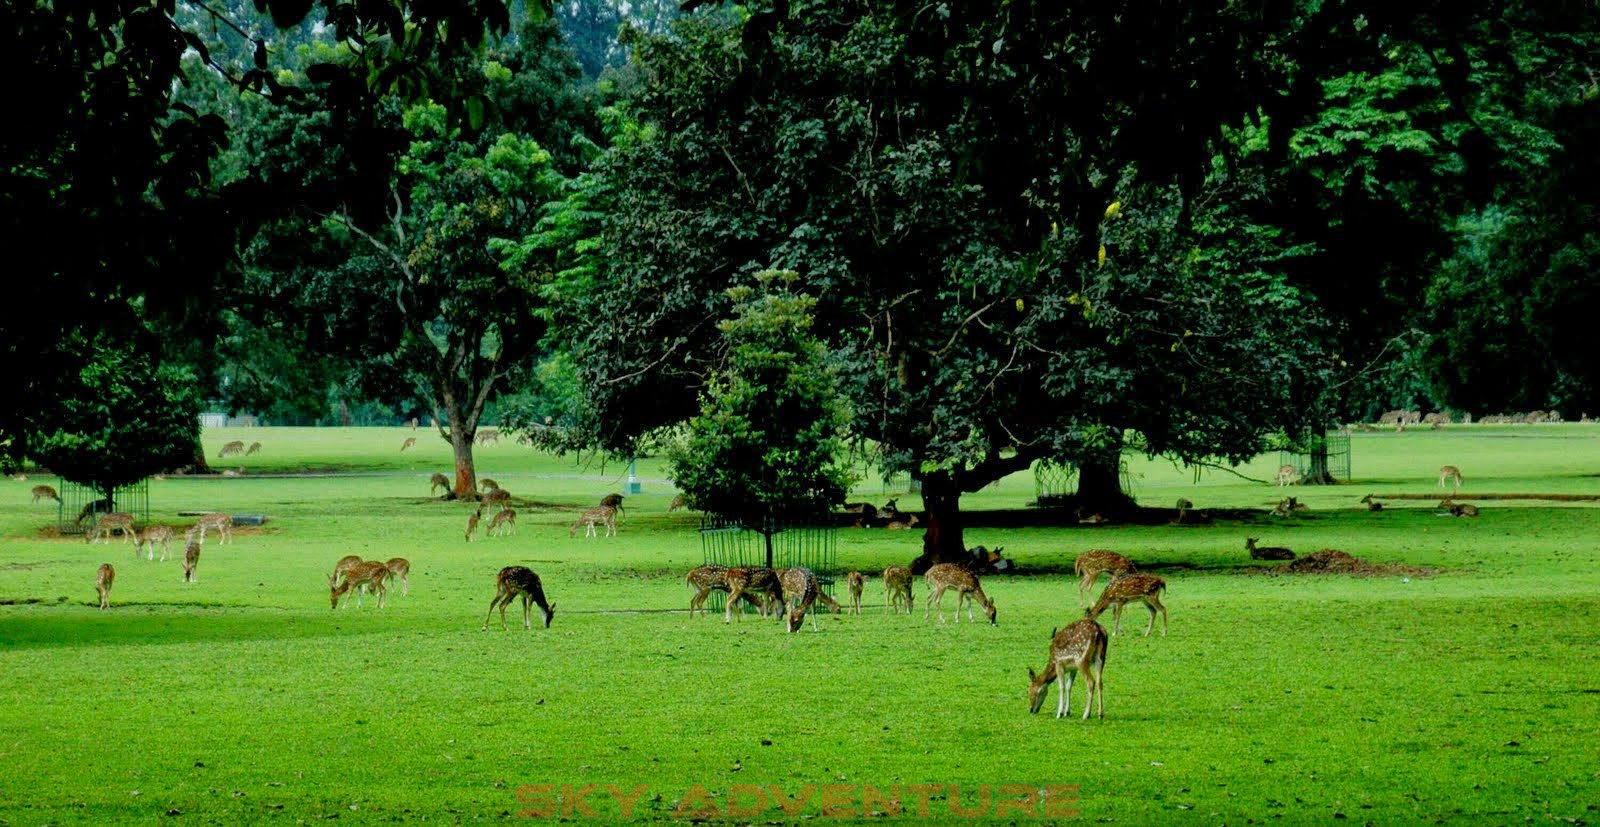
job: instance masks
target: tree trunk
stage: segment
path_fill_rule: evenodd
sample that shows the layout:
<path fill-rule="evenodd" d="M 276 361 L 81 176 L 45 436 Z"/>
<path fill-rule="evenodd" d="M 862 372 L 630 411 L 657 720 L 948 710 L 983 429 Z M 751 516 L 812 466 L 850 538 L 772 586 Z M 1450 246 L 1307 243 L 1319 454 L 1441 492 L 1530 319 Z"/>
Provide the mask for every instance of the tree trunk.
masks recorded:
<path fill-rule="evenodd" d="M 197 439 L 195 444 L 193 465 L 189 473 L 196 474 L 209 474 L 213 473 L 208 464 L 206 458 L 203 444 Z"/>
<path fill-rule="evenodd" d="M 472 499 L 476 497 L 477 492 L 473 451 L 474 436 L 459 427 L 452 420 L 451 433 L 451 442 L 454 454 L 455 476 L 453 494 L 459 499 Z"/>
<path fill-rule="evenodd" d="M 1309 455 L 1309 465 L 1306 472 L 1297 482 L 1301 485 L 1332 485 L 1338 483 L 1329 470 L 1329 454 L 1326 440 L 1319 440 Z"/>
<path fill-rule="evenodd" d="M 1120 467 L 1120 452 L 1087 455 L 1078 459 L 1078 488 L 1074 501 L 1084 518 L 1094 514 L 1109 516 L 1126 513 L 1136 507 L 1134 500 L 1121 490 Z"/>
<path fill-rule="evenodd" d="M 921 574 L 935 564 L 964 562 L 967 556 L 959 507 L 960 489 L 952 475 L 947 472 L 938 472 L 922 477 L 922 494 L 927 520 L 923 553 L 911 563 L 911 569 L 914 574 Z"/>

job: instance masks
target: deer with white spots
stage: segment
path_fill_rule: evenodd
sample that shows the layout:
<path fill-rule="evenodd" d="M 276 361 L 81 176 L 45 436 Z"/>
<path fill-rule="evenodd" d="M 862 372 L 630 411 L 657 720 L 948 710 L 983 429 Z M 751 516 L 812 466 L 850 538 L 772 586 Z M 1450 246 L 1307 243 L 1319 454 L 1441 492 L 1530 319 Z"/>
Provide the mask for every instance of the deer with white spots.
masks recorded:
<path fill-rule="evenodd" d="M 31 490 L 32 498 L 31 502 L 36 502 L 42 499 L 49 499 L 60 502 L 60 497 L 54 488 L 48 485 L 36 485 Z"/>
<path fill-rule="evenodd" d="M 820 585 L 816 576 L 812 571 L 804 567 L 782 569 L 778 576 L 784 600 L 788 609 L 787 628 L 788 633 L 796 633 L 803 625 L 804 619 L 821 593 Z M 812 616 L 814 632 L 819 630 L 814 611 Z"/>
<path fill-rule="evenodd" d="M 433 473 L 430 478 L 430 496 L 433 496 L 435 492 L 442 489 L 446 495 L 450 493 L 452 486 L 450 479 L 442 473 Z"/>
<path fill-rule="evenodd" d="M 492 600 L 482 631 L 488 631 L 488 623 L 496 608 L 500 609 L 503 630 L 507 629 L 505 614 L 506 608 L 516 597 L 521 596 L 524 613 L 524 629 L 531 629 L 531 604 L 538 604 L 544 615 L 544 626 L 548 629 L 554 616 L 555 603 L 547 603 L 539 576 L 528 568 L 521 566 L 507 566 L 499 572 L 496 579 L 496 595 Z"/>
<path fill-rule="evenodd" d="M 1159 609 L 1162 621 L 1162 637 L 1167 635 L 1167 612 L 1160 600 L 1160 593 L 1166 589 L 1165 581 L 1158 576 L 1134 573 L 1115 579 L 1108 585 L 1095 605 L 1088 611 L 1087 616 L 1096 620 L 1108 606 L 1114 607 L 1114 621 L 1113 634 L 1120 634 L 1120 615 L 1125 604 L 1137 601 L 1145 604 L 1150 614 L 1150 621 L 1144 636 L 1149 636 L 1154 629 L 1156 614 Z"/>
<path fill-rule="evenodd" d="M 895 615 L 903 604 L 908 615 L 914 613 L 913 587 L 914 578 L 910 569 L 902 566 L 889 566 L 882 572 L 886 597 L 886 605 Z"/>
<path fill-rule="evenodd" d="M 861 611 L 862 594 L 864 589 L 865 576 L 857 571 L 852 571 L 847 574 L 847 586 L 849 594 L 851 610 L 853 614 L 860 615 Z"/>
<path fill-rule="evenodd" d="M 732 621 L 732 608 L 741 598 L 756 605 L 764 618 L 769 610 L 782 606 L 784 601 L 783 590 L 777 572 L 765 566 L 739 566 L 727 569 L 725 575 L 729 588 L 729 596 L 725 604 L 725 624 Z"/>
<path fill-rule="evenodd" d="M 599 536 L 596 528 L 597 524 L 604 525 L 606 529 L 605 536 L 609 537 L 616 535 L 615 508 L 611 506 L 601 506 L 584 511 L 572 525 L 569 531 L 569 538 L 575 537 L 579 526 L 586 526 L 585 537 L 594 537 Z"/>
<path fill-rule="evenodd" d="M 1083 674 L 1087 691 L 1083 719 L 1087 720 L 1094 709 L 1103 720 L 1103 673 L 1108 645 L 1108 636 L 1105 629 L 1093 619 L 1084 618 L 1059 631 L 1053 631 L 1048 661 L 1043 672 L 1037 674 L 1029 668 L 1030 713 L 1038 713 L 1042 706 L 1048 686 L 1060 679 L 1056 719 L 1062 719 L 1070 715 L 1070 693 L 1075 677 Z"/>
<path fill-rule="evenodd" d="M 1281 465 L 1276 476 L 1276 484 L 1280 487 L 1288 486 L 1293 484 L 1299 479 L 1300 475 L 1294 465 Z"/>
<path fill-rule="evenodd" d="M 99 600 L 99 608 L 104 611 L 110 608 L 109 595 L 115 579 L 115 569 L 109 562 L 98 567 L 96 579 L 96 589 Z"/>
<path fill-rule="evenodd" d="M 134 526 L 134 518 L 132 514 L 120 512 L 114 512 L 100 515 L 96 520 L 91 530 L 85 534 L 85 542 L 97 542 L 103 538 L 109 537 L 112 531 L 118 531 L 128 542 L 137 543 L 137 536 Z"/>
<path fill-rule="evenodd" d="M 1460 470 L 1456 466 L 1450 465 L 1446 465 L 1441 467 L 1439 474 L 1438 483 L 1439 487 L 1444 488 L 1447 481 L 1451 483 L 1452 494 L 1457 493 L 1463 480 Z"/>
<path fill-rule="evenodd" d="M 201 550 L 200 542 L 191 534 L 185 548 L 183 567 L 184 583 L 197 583 L 196 571 Z"/>
<path fill-rule="evenodd" d="M 1135 564 L 1128 558 L 1115 552 L 1103 549 L 1092 549 L 1080 555 L 1074 562 L 1074 571 L 1080 578 L 1078 589 L 1080 606 L 1088 605 L 1084 595 L 1091 592 L 1101 574 L 1109 574 L 1111 580 L 1136 570 Z"/>
<path fill-rule="evenodd" d="M 343 579 L 336 584 L 330 578 L 330 608 L 338 608 L 342 597 L 351 590 L 355 592 L 358 608 L 362 607 L 362 593 L 369 590 L 377 595 L 379 609 L 383 609 L 386 601 L 387 580 L 391 572 L 384 563 L 373 561 L 364 561 L 350 567 L 345 571 Z"/>
<path fill-rule="evenodd" d="M 203 543 L 207 532 L 214 529 L 219 533 L 219 544 L 227 544 L 232 542 L 232 531 L 234 524 L 232 517 L 226 513 L 216 512 L 212 512 L 201 515 L 196 525 L 200 528 L 200 542 Z"/>
<path fill-rule="evenodd" d="M 176 536 L 176 530 L 170 526 L 157 524 L 146 527 L 140 536 L 135 552 L 136 560 L 140 555 L 140 550 L 148 546 L 147 560 L 155 560 L 154 550 L 157 543 L 162 545 L 162 554 L 160 560 L 164 563 L 168 558 L 170 547 Z"/>
<path fill-rule="evenodd" d="M 925 607 L 925 620 L 930 616 L 933 605 L 939 605 L 939 622 L 944 623 L 942 608 L 942 595 L 948 589 L 955 589 L 958 595 L 954 621 L 958 622 L 962 604 L 966 603 L 970 621 L 973 621 L 972 602 L 980 604 L 991 625 L 997 625 L 995 602 L 984 594 L 977 576 L 963 566 L 950 563 L 941 563 L 930 568 L 923 576 L 930 590 Z"/>
<path fill-rule="evenodd" d="M 496 513 L 491 519 L 486 529 L 486 536 L 496 536 L 502 533 L 514 534 L 516 526 L 516 511 L 511 509 L 505 509 Z"/>
<path fill-rule="evenodd" d="M 384 565 L 390 571 L 389 581 L 398 578 L 402 585 L 402 596 L 409 595 L 409 587 L 408 578 L 411 565 L 408 559 L 398 557 L 389 559 Z"/>

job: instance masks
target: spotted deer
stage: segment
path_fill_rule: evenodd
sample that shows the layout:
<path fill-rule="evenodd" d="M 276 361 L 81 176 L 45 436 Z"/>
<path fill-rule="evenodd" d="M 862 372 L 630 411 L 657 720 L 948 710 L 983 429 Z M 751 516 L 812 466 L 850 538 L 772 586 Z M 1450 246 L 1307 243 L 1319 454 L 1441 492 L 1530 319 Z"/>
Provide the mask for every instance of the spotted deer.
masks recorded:
<path fill-rule="evenodd" d="M 358 609 L 362 606 L 362 593 L 370 589 L 377 597 L 379 610 L 384 607 L 386 600 L 387 580 L 391 572 L 384 563 L 373 561 L 363 561 L 347 569 L 342 580 L 336 584 L 330 581 L 330 608 L 336 609 L 345 595 L 353 590 L 356 596 Z"/>
<path fill-rule="evenodd" d="M 364 562 L 363 558 L 357 555 L 348 555 L 341 558 L 337 561 L 332 574 L 329 579 L 330 587 L 335 587 L 341 582 L 346 573 L 352 568 Z"/>
<path fill-rule="evenodd" d="M 690 570 L 687 574 L 685 580 L 687 586 L 695 591 L 690 600 L 689 611 L 691 617 L 698 611 L 704 614 L 704 605 L 712 591 L 729 591 L 730 587 L 727 579 L 728 567 L 716 564 L 706 564 Z"/>
<path fill-rule="evenodd" d="M 397 557 L 387 560 L 384 565 L 390 572 L 388 580 L 399 579 L 402 586 L 402 596 L 407 596 L 409 592 L 409 585 L 408 578 L 411 565 L 408 559 Z"/>
<path fill-rule="evenodd" d="M 161 562 L 167 561 L 169 555 L 170 545 L 176 537 L 176 530 L 170 526 L 157 524 L 148 526 L 142 532 L 135 550 L 135 559 L 139 558 L 141 549 L 148 547 L 146 560 L 155 560 L 154 549 L 158 542 L 162 547 Z"/>
<path fill-rule="evenodd" d="M 505 489 L 497 488 L 483 493 L 480 497 L 480 501 L 483 506 L 488 507 L 498 506 L 502 511 L 510 507 L 510 493 Z"/>
<path fill-rule="evenodd" d="M 31 490 L 32 498 L 31 502 L 37 502 L 41 499 L 49 499 L 60 502 L 60 496 L 54 488 L 48 485 L 36 485 Z"/>
<path fill-rule="evenodd" d="M 779 580 L 785 605 L 788 609 L 787 622 L 787 632 L 796 633 L 802 626 L 806 615 L 822 592 L 816 576 L 810 569 L 803 567 L 784 568 L 779 574 Z M 814 611 L 812 617 L 814 631 L 819 631 Z"/>
<path fill-rule="evenodd" d="M 115 570 L 111 563 L 104 563 L 98 567 L 95 585 L 99 600 L 99 608 L 107 611 L 110 607 L 109 595 L 115 579 Z"/>
<path fill-rule="evenodd" d="M 400 451 L 403 452 L 408 449 L 414 447 L 417 441 L 416 437 L 408 437 L 403 442 Z"/>
<path fill-rule="evenodd" d="M 491 519 L 486 529 L 486 536 L 496 536 L 501 533 L 515 534 L 516 524 L 516 510 L 506 509 L 496 513 Z"/>
<path fill-rule="evenodd" d="M 90 531 L 85 534 L 85 542 L 97 542 L 109 536 L 112 531 L 117 531 L 130 542 L 137 543 L 133 515 L 121 511 L 99 515 Z"/>
<path fill-rule="evenodd" d="M 1115 552 L 1103 549 L 1092 549 L 1080 555 L 1074 563 L 1074 571 L 1079 577 L 1078 591 L 1080 606 L 1086 606 L 1085 593 L 1091 593 L 1101 574 L 1109 574 L 1111 580 L 1136 570 L 1135 564 L 1128 558 Z"/>
<path fill-rule="evenodd" d="M 237 440 L 226 443 L 219 452 L 219 457 L 225 457 L 242 454 L 245 450 L 245 443 L 240 440 Z"/>
<path fill-rule="evenodd" d="M 886 522 L 884 528 L 891 530 L 905 530 L 913 528 L 920 523 L 920 519 L 914 514 L 906 512 L 895 512 L 893 517 Z"/>
<path fill-rule="evenodd" d="M 246 457 L 259 453 L 262 447 L 262 443 L 258 442 L 253 442 L 245 452 Z"/>
<path fill-rule="evenodd" d="M 1292 550 L 1284 547 L 1260 547 L 1256 545 L 1258 538 L 1247 537 L 1246 544 L 1246 550 L 1252 559 L 1259 560 L 1294 560 L 1296 555 Z"/>
<path fill-rule="evenodd" d="M 498 431 L 494 430 L 485 430 L 479 432 L 476 436 L 476 443 L 481 446 L 491 444 L 498 444 Z"/>
<path fill-rule="evenodd" d="M 1447 498 L 1441 502 L 1439 507 L 1445 511 L 1451 516 L 1458 517 L 1470 517 L 1474 518 L 1479 516 L 1479 508 L 1470 504 L 1460 503 L 1456 503 L 1451 499 Z"/>
<path fill-rule="evenodd" d="M 857 571 L 851 571 L 846 576 L 852 614 L 860 615 L 865 576 Z"/>
<path fill-rule="evenodd" d="M 183 566 L 184 583 L 197 583 L 196 571 L 201 550 L 200 542 L 192 537 L 186 543 Z"/>
<path fill-rule="evenodd" d="M 441 473 L 433 473 L 430 478 L 430 496 L 434 495 L 435 492 L 442 489 L 447 496 L 451 492 L 452 488 L 451 480 L 445 475 Z"/>
<path fill-rule="evenodd" d="M 469 515 L 464 536 L 467 542 L 471 542 L 473 534 L 476 531 L 482 516 L 482 506 Z"/>
<path fill-rule="evenodd" d="M 500 609 L 503 630 L 507 629 L 505 609 L 517 596 L 521 595 L 524 614 L 524 629 L 531 629 L 531 604 L 537 604 L 544 613 L 544 627 L 549 629 L 555 610 L 555 603 L 547 603 L 539 576 L 528 568 L 521 566 L 507 566 L 499 572 L 496 579 L 496 594 L 492 600 L 482 631 L 488 631 L 488 623 L 496 608 Z"/>
<path fill-rule="evenodd" d="M 733 606 L 742 598 L 757 605 L 764 617 L 772 610 L 782 606 L 784 602 L 783 590 L 777 572 L 765 566 L 740 566 L 727 569 L 726 576 L 729 587 L 729 596 L 725 603 L 725 623 L 731 622 Z"/>
<path fill-rule="evenodd" d="M 214 529 L 219 533 L 219 544 L 227 544 L 232 542 L 232 533 L 234 522 L 231 516 L 225 513 L 217 512 L 212 512 L 201 515 L 196 525 L 200 528 L 200 542 L 203 543 L 207 532 Z"/>
<path fill-rule="evenodd" d="M 613 493 L 603 497 L 599 504 L 601 507 L 610 507 L 614 509 L 620 514 L 625 515 L 625 509 L 623 506 L 624 495 Z"/>
<path fill-rule="evenodd" d="M 479 482 L 480 491 L 485 492 L 501 489 L 497 481 L 491 478 L 482 478 Z"/>
<path fill-rule="evenodd" d="M 1300 476 L 1294 465 L 1280 465 L 1276 475 L 1276 484 L 1280 487 L 1292 485 Z"/>
<path fill-rule="evenodd" d="M 1167 612 L 1160 600 L 1160 593 L 1167 588 L 1163 579 L 1155 575 L 1134 573 L 1117 578 L 1108 585 L 1095 605 L 1088 611 L 1087 616 L 1092 619 L 1097 619 L 1109 605 L 1114 608 L 1114 634 L 1120 634 L 1120 617 L 1124 605 L 1138 600 L 1145 604 L 1150 613 L 1150 621 L 1144 636 L 1149 636 L 1154 627 L 1157 610 L 1161 613 L 1163 638 L 1167 633 Z"/>
<path fill-rule="evenodd" d="M 914 613 L 913 588 L 913 574 L 909 568 L 901 566 L 889 566 L 882 572 L 886 598 L 886 605 L 894 614 L 898 614 L 902 604 L 908 615 Z"/>
<path fill-rule="evenodd" d="M 991 625 L 997 625 L 995 602 L 984 594 L 977 576 L 961 565 L 949 563 L 942 563 L 933 566 L 925 573 L 924 578 L 930 590 L 925 606 L 925 621 L 931 615 L 932 607 L 938 604 L 940 623 L 945 622 L 942 611 L 942 595 L 948 589 L 954 588 L 958 592 L 955 620 L 958 624 L 961 605 L 966 602 L 969 615 L 969 621 L 973 621 L 972 608 L 973 600 L 981 605 Z"/>
<path fill-rule="evenodd" d="M 1460 470 L 1456 466 L 1450 465 L 1440 467 L 1438 482 L 1439 487 L 1444 488 L 1447 481 L 1451 483 L 1452 494 L 1456 493 L 1463 481 Z"/>
<path fill-rule="evenodd" d="M 1070 716 L 1070 694 L 1075 677 L 1080 674 L 1084 677 L 1087 692 L 1083 720 L 1087 720 L 1094 710 L 1103 720 L 1103 673 L 1108 645 L 1108 636 L 1105 629 L 1093 619 L 1084 618 L 1058 631 L 1053 631 L 1048 660 L 1042 673 L 1037 674 L 1030 668 L 1029 700 L 1031 713 L 1038 713 L 1042 707 L 1049 685 L 1060 679 L 1058 703 L 1055 718 L 1060 719 Z"/>
<path fill-rule="evenodd" d="M 609 506 L 600 506 L 584 511 L 572 525 L 569 531 L 569 538 L 574 537 L 579 526 L 586 526 L 585 537 L 592 537 L 599 536 L 596 527 L 597 523 L 606 527 L 605 537 L 614 536 L 616 532 L 615 516 L 616 508 Z"/>

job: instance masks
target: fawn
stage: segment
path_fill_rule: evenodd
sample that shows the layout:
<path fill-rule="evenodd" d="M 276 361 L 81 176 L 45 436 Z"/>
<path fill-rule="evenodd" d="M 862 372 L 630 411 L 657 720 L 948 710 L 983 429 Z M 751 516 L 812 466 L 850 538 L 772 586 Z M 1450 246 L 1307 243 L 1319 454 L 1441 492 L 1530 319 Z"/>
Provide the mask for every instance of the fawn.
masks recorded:
<path fill-rule="evenodd" d="M 465 538 L 469 543 L 478 526 L 482 516 L 482 506 L 469 515 L 467 522 L 465 533 Z"/>
<path fill-rule="evenodd" d="M 104 563 L 98 567 L 95 585 L 99 600 L 99 608 L 104 611 L 110 608 L 109 595 L 115 579 L 115 569 L 110 563 Z"/>
<path fill-rule="evenodd" d="M 524 612 L 524 629 L 531 629 L 531 603 L 538 605 L 543 612 L 545 628 L 549 628 L 555 611 L 555 603 L 547 603 L 539 576 L 528 568 L 521 566 L 507 566 L 499 572 L 496 579 L 496 595 L 492 600 L 482 631 L 487 631 L 489 621 L 498 605 L 502 618 L 502 630 L 507 629 L 505 618 L 506 607 L 520 594 Z"/>
<path fill-rule="evenodd" d="M 569 531 L 569 538 L 574 537 L 579 526 L 586 525 L 585 537 L 597 536 L 596 523 L 603 524 L 606 528 L 605 536 L 614 536 L 616 532 L 615 516 L 616 512 L 615 507 L 602 505 L 585 511 L 580 515 L 577 521 L 573 523 Z"/>
<path fill-rule="evenodd" d="M 1257 538 L 1247 537 L 1246 550 L 1252 559 L 1259 560 L 1294 560 L 1296 556 L 1290 549 L 1283 547 L 1256 547 Z"/>
<path fill-rule="evenodd" d="M 197 583 L 196 571 L 201 549 L 200 543 L 192 535 L 186 544 L 183 565 L 184 583 Z"/>
<path fill-rule="evenodd" d="M 1162 622 L 1162 637 L 1167 635 L 1167 612 L 1159 597 L 1161 591 L 1165 590 L 1166 585 L 1163 579 L 1154 575 L 1133 573 L 1114 579 L 1106 588 L 1097 602 L 1087 613 L 1087 618 L 1096 619 L 1109 606 L 1113 606 L 1114 618 L 1114 634 L 1120 634 L 1120 617 L 1124 604 L 1138 600 L 1144 602 L 1151 615 L 1145 636 L 1149 636 L 1154 627 L 1156 612 L 1160 611 Z"/>
<path fill-rule="evenodd" d="M 31 502 L 36 502 L 43 498 L 46 498 L 60 502 L 60 497 L 54 488 L 48 485 L 36 485 L 31 490 L 32 498 Z"/>
<path fill-rule="evenodd" d="M 135 560 L 139 557 L 141 549 L 148 545 L 147 559 L 154 560 L 154 548 L 157 543 L 161 543 L 163 550 L 160 560 L 164 562 L 168 557 L 170 546 L 176 535 L 175 529 L 166 525 L 151 525 L 146 527 L 140 536 L 138 545 L 135 550 Z"/>
<path fill-rule="evenodd" d="M 725 623 L 731 622 L 731 610 L 741 597 L 757 605 L 764 618 L 770 610 L 784 604 L 783 589 L 777 572 L 764 566 L 739 566 L 727 570 L 725 575 L 729 588 L 729 596 L 725 604 Z"/>
<path fill-rule="evenodd" d="M 231 516 L 225 513 L 217 512 L 212 512 L 201 515 L 196 525 L 200 528 L 200 542 L 203 543 L 207 530 L 216 529 L 220 537 L 219 544 L 231 543 L 234 522 Z"/>
<path fill-rule="evenodd" d="M 1276 476 L 1276 484 L 1280 487 L 1288 486 L 1297 481 L 1300 475 L 1295 466 L 1284 464 L 1278 470 Z"/>
<path fill-rule="evenodd" d="M 516 521 L 516 511 L 508 508 L 496 513 L 492 518 L 486 529 L 486 536 L 495 536 L 499 533 L 515 533 Z"/>
<path fill-rule="evenodd" d="M 864 587 L 865 576 L 857 571 L 852 571 L 847 574 L 847 583 L 850 599 L 851 610 L 853 614 L 860 615 L 861 611 L 862 594 Z"/>
<path fill-rule="evenodd" d="M 782 570 L 779 576 L 784 601 L 788 608 L 787 629 L 789 633 L 796 633 L 803 624 L 804 618 L 822 592 L 815 574 L 806 567 L 795 567 Z M 814 611 L 812 616 L 814 632 L 819 630 Z"/>
<path fill-rule="evenodd" d="M 409 437 L 404 440 L 400 451 L 403 452 L 408 449 L 414 447 L 417 441 L 416 437 Z"/>
<path fill-rule="evenodd" d="M 715 564 L 706 564 L 690 570 L 686 576 L 685 584 L 696 591 L 691 597 L 689 608 L 690 615 L 693 616 L 697 610 L 704 614 L 704 604 L 712 591 L 729 591 L 728 574 L 728 567 Z"/>
<path fill-rule="evenodd" d="M 263 443 L 257 442 L 253 442 L 245 452 L 245 456 L 250 456 L 260 452 Z"/>
<path fill-rule="evenodd" d="M 133 515 L 121 512 L 115 512 L 100 515 L 89 532 L 85 533 L 85 542 L 97 541 L 110 535 L 112 531 L 117 531 L 130 542 L 137 542 Z"/>
<path fill-rule="evenodd" d="M 373 561 L 365 561 L 349 567 L 345 572 L 343 580 L 335 584 L 330 577 L 330 609 L 338 608 L 341 598 L 348 592 L 354 589 L 359 609 L 362 605 L 362 593 L 369 589 L 377 595 L 379 609 L 384 608 L 386 596 L 386 582 L 391 572 L 384 563 Z"/>
<path fill-rule="evenodd" d="M 1456 493 L 1463 481 L 1460 470 L 1456 466 L 1450 465 L 1440 467 L 1438 482 L 1439 487 L 1444 488 L 1447 481 L 1452 482 L 1452 494 Z"/>
<path fill-rule="evenodd" d="M 1080 607 L 1088 605 L 1084 595 L 1092 591 L 1101 574 L 1109 574 L 1111 581 L 1122 575 L 1136 571 L 1136 566 L 1130 559 L 1115 552 L 1103 549 L 1092 549 L 1080 555 L 1074 563 L 1074 573 L 1080 577 L 1078 587 Z"/>
<path fill-rule="evenodd" d="M 1030 713 L 1040 712 L 1048 685 L 1060 678 L 1057 720 L 1070 715 L 1070 693 L 1075 678 L 1079 673 L 1084 677 L 1087 691 L 1083 719 L 1087 720 L 1094 709 L 1103 720 L 1103 672 L 1108 646 L 1108 636 L 1105 629 L 1094 620 L 1086 617 L 1059 631 L 1053 631 L 1048 661 L 1043 672 L 1036 674 L 1029 668 Z"/>
<path fill-rule="evenodd" d="M 436 491 L 442 489 L 448 495 L 452 489 L 452 485 L 451 481 L 446 475 L 439 473 L 433 473 L 430 478 L 430 497 Z"/>
<path fill-rule="evenodd" d="M 902 603 L 908 615 L 914 612 L 913 589 L 913 575 L 909 568 L 901 566 L 889 566 L 882 572 L 886 596 L 886 607 L 890 608 L 892 613 L 898 614 Z"/>
<path fill-rule="evenodd" d="M 242 454 L 245 450 L 245 442 L 238 440 L 227 442 L 219 452 L 219 457 L 225 457 Z"/>
<path fill-rule="evenodd" d="M 408 577 L 411 564 L 408 559 L 398 557 L 389 559 L 384 565 L 390 572 L 388 579 L 399 578 L 402 585 L 402 596 L 407 596 L 409 591 Z"/>
<path fill-rule="evenodd" d="M 995 602 L 984 594 L 977 576 L 961 565 L 949 563 L 943 563 L 932 566 L 923 576 L 931 591 L 925 605 L 925 621 L 934 605 L 938 604 L 940 622 L 944 622 L 942 610 L 942 595 L 947 588 L 954 588 L 958 593 L 955 620 L 958 624 L 961 605 L 966 602 L 969 615 L 969 621 L 973 621 L 972 610 L 972 600 L 982 605 L 991 625 L 997 625 Z"/>

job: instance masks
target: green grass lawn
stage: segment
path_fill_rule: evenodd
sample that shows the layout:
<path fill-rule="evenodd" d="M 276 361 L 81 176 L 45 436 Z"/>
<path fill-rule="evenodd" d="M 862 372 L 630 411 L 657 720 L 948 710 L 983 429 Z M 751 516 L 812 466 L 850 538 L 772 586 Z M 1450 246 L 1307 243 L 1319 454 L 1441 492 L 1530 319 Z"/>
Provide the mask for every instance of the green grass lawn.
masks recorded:
<path fill-rule="evenodd" d="M 613 538 L 568 539 L 576 511 L 621 488 L 626 466 L 584 467 L 505 442 L 479 450 L 480 469 L 525 501 L 515 537 L 463 541 L 468 506 L 428 498 L 428 474 L 449 471 L 449 446 L 424 428 L 414 450 L 398 451 L 410 429 L 259 429 L 207 432 L 209 454 L 231 439 L 263 442 L 260 455 L 216 462 L 245 476 L 153 481 L 155 519 L 186 525 L 181 509 L 270 514 L 264 528 L 237 530 L 234 545 L 207 544 L 192 586 L 176 562 L 135 561 L 129 546 L 53 537 L 54 508 L 28 502 L 34 480 L 0 483 L 0 823 L 309 821 L 484 820 L 552 803 L 529 785 L 641 785 L 633 818 L 665 821 L 699 784 L 715 806 L 766 804 L 738 785 L 775 786 L 817 817 L 825 792 L 861 811 L 862 788 L 944 784 L 928 806 L 933 821 L 953 821 L 948 785 L 961 785 L 960 806 L 979 810 L 979 791 L 1079 784 L 1081 820 L 1138 824 L 1160 819 L 1232 824 L 1347 819 L 1352 823 L 1600 821 L 1600 511 L 1591 505 L 1482 501 L 1479 520 L 1440 518 L 1429 501 L 1399 501 L 1377 514 L 1356 503 L 1363 493 L 1435 492 L 1439 465 L 1458 464 L 1471 492 L 1600 493 L 1600 426 L 1555 425 L 1355 435 L 1352 485 L 1291 490 L 1313 509 L 1288 521 L 1265 516 L 1283 489 L 1136 459 L 1129 476 L 1143 504 L 1262 509 L 1256 518 L 1180 527 L 987 528 L 983 511 L 1018 509 L 1034 496 L 1032 476 L 1018 475 L 967 498 L 969 544 L 1003 545 L 1024 573 L 984 579 L 1000 624 L 931 624 L 916 616 L 886 615 L 880 579 L 868 581 L 864 616 L 820 616 L 821 631 L 784 635 L 780 623 L 687 616 L 683 573 L 701 560 L 696 516 L 665 513 L 672 493 L 658 461 L 639 462 L 644 483 Z M 1043 667 L 1050 633 L 1080 615 L 1069 564 L 1088 547 L 1116 548 L 1167 579 L 1171 635 L 1140 638 L 1147 615 L 1133 606 L 1109 649 L 1105 720 L 1079 721 L 1081 680 L 1067 721 L 1027 713 L 1027 669 Z M 1438 568 L 1434 577 L 1264 576 L 1242 551 L 1246 535 L 1305 552 L 1333 546 L 1370 560 Z M 329 609 L 327 575 L 339 556 L 412 559 L 411 592 L 385 607 Z M 498 568 L 513 563 L 537 570 L 557 608 L 552 628 L 480 631 Z M 840 564 L 872 573 L 916 555 L 921 533 L 841 529 Z M 109 613 L 95 609 L 94 569 L 109 560 L 119 571 Z M 604 789 L 585 800 L 602 818 L 619 812 Z M 1266 480 L 1279 464 L 1275 454 L 1239 470 Z M 855 497 L 882 502 L 881 483 L 869 480 Z M 744 823 L 782 819 L 773 805 Z"/>

